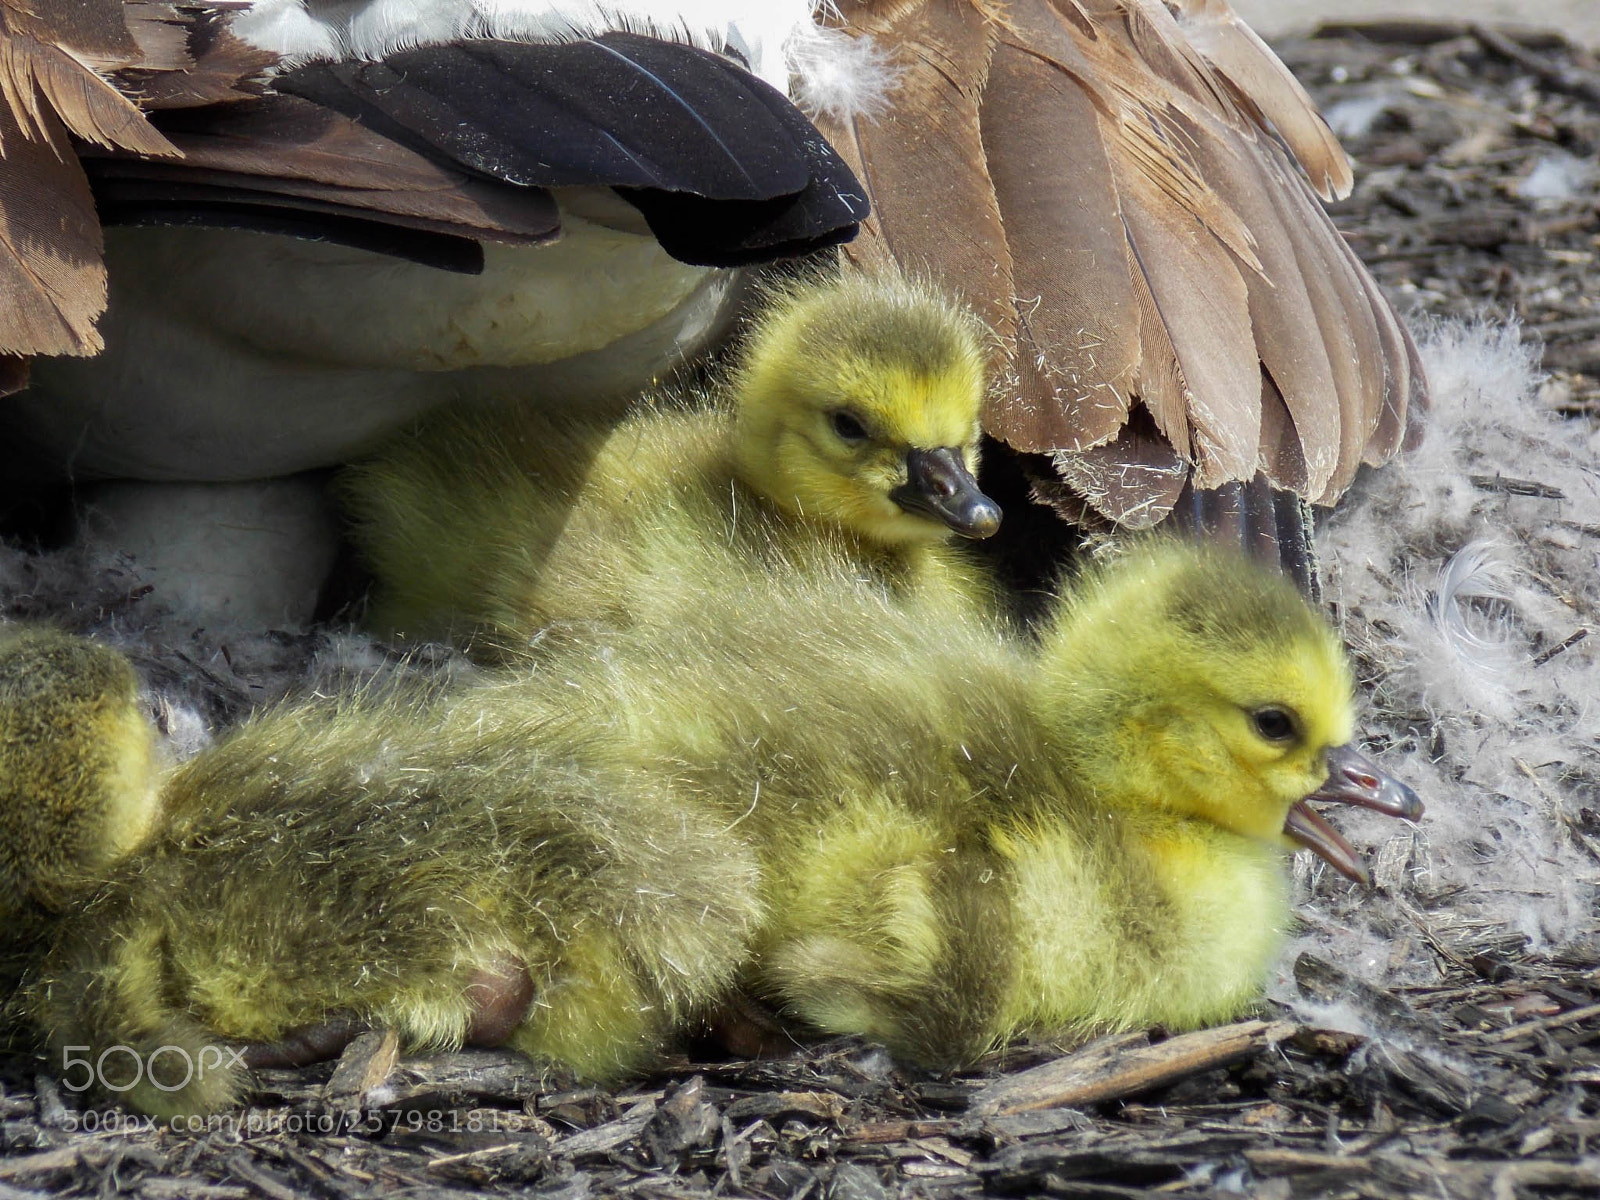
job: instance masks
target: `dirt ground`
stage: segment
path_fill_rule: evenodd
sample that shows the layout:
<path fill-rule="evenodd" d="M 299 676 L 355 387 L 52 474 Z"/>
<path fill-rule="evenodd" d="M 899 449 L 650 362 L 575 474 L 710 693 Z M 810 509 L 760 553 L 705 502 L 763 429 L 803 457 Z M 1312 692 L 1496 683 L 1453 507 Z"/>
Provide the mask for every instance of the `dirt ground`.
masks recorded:
<path fill-rule="evenodd" d="M 1561 29 L 1570 39 L 1591 46 L 1600 45 L 1600 3 L 1595 0 L 1473 0 L 1232 0 L 1233 8 L 1267 38 L 1293 31 L 1305 31 L 1321 20 L 1411 16 L 1523 23 Z"/>

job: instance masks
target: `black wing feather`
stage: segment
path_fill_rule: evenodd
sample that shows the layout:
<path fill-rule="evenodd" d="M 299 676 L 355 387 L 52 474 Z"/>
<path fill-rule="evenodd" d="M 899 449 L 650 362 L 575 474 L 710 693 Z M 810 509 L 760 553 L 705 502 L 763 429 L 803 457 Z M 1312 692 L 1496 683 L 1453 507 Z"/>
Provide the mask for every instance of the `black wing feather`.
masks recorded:
<path fill-rule="evenodd" d="M 596 39 L 554 44 L 480 40 L 416 48 L 391 54 L 381 61 L 309 63 L 276 79 L 275 87 L 346 113 L 389 135 L 510 183 L 549 187 L 599 184 L 681 191 L 718 200 L 767 200 L 797 193 L 808 184 L 807 163 L 793 152 L 791 132 L 758 97 L 759 81 L 726 60 L 698 48 L 625 33 L 608 33 Z"/>
<path fill-rule="evenodd" d="M 484 270 L 483 244 L 473 239 L 394 223 L 353 217 L 298 200 L 282 200 L 259 193 L 229 195 L 223 188 L 208 196 L 206 189 L 183 187 L 177 196 L 165 198 L 158 189 L 129 188 L 111 202 L 96 199 L 105 225 L 166 226 L 230 229 L 272 234 L 351 247 L 455 273 L 477 275 Z"/>
<path fill-rule="evenodd" d="M 819 131 L 785 97 L 755 77 L 745 77 L 753 94 L 785 132 L 790 146 L 805 161 L 809 180 L 800 192 L 764 201 L 716 203 L 682 192 L 619 189 L 622 195 L 639 208 L 664 248 L 681 261 L 713 266 L 735 266 L 777 255 L 803 254 L 850 240 L 871 211 L 864 187 Z"/>
<path fill-rule="evenodd" d="M 639 209 L 659 241 L 674 258 L 699 265 L 732 266 L 805 253 L 851 239 L 869 210 L 864 190 L 827 141 L 785 96 L 736 64 L 697 47 L 614 31 L 593 39 L 556 44 L 477 40 L 400 51 L 378 62 L 312 63 L 278 77 L 274 86 L 352 117 L 376 132 L 429 156 L 511 184 L 530 187 L 613 186 Z"/>

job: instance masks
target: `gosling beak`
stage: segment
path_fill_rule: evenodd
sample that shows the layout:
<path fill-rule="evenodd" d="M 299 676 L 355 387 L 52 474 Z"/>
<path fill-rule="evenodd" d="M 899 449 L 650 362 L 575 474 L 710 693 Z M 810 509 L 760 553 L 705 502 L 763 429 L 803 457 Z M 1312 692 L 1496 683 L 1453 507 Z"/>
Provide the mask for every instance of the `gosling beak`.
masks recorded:
<path fill-rule="evenodd" d="M 1291 806 L 1285 822 L 1284 832 L 1290 839 L 1311 850 L 1340 872 L 1358 883 L 1370 883 L 1369 872 L 1349 843 L 1308 805 L 1311 800 L 1357 805 L 1413 822 L 1423 814 L 1423 805 L 1416 793 L 1408 786 L 1385 773 L 1363 755 L 1347 745 L 1331 749 L 1327 755 L 1329 778 L 1315 793 Z"/>
<path fill-rule="evenodd" d="M 905 511 L 935 518 L 963 537 L 978 539 L 987 538 L 998 530 L 1001 519 L 1000 507 L 983 493 L 963 462 L 959 451 L 949 446 L 930 450 L 914 448 L 907 452 L 908 482 L 892 491 L 889 496 Z"/>

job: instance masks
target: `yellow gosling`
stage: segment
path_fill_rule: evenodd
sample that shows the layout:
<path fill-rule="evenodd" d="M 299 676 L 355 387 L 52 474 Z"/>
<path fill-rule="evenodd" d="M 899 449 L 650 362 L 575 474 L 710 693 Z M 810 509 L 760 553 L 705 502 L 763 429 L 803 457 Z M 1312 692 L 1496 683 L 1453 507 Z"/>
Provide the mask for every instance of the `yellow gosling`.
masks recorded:
<path fill-rule="evenodd" d="M 982 596 L 981 572 L 949 544 L 953 535 L 981 539 L 997 530 L 1001 513 L 975 483 L 987 333 L 976 319 L 934 290 L 899 277 L 842 276 L 795 283 L 771 293 L 738 366 L 706 395 L 649 397 L 620 426 L 602 427 L 523 408 L 449 411 L 348 472 L 343 481 L 359 544 L 376 578 L 373 628 L 407 637 L 471 643 L 485 657 L 517 657 L 549 627 L 629 625 L 678 600 L 657 595 L 664 565 L 650 556 L 698 554 L 707 543 L 738 546 L 757 562 L 819 537 L 854 567 L 888 581 L 901 596 Z"/>
<path fill-rule="evenodd" d="M 1183 1029 L 1236 1016 L 1256 1000 L 1288 921 L 1286 850 L 1305 842 L 1346 872 L 1360 873 L 1356 854 L 1305 805 L 1308 794 L 1415 817 L 1417 799 L 1351 754 L 1351 677 L 1334 635 L 1287 583 L 1206 551 L 1156 544 L 1079 581 L 1036 651 L 1020 651 L 978 614 L 952 609 L 935 623 L 843 566 L 757 564 L 735 547 L 690 560 L 677 621 L 617 630 L 602 648 L 556 647 L 535 671 L 425 701 L 362 697 L 265 716 L 177 771 L 168 790 L 171 824 L 58 930 L 53 949 L 20 992 L 19 1011 L 51 1047 L 183 1044 L 197 1060 L 222 1037 L 277 1043 L 350 1022 L 391 1024 L 412 1047 L 498 1041 L 605 1081 L 649 1066 L 666 1039 L 738 986 L 765 996 L 795 1020 L 829 1032 L 866 1034 L 917 1063 L 959 1065 L 1019 1032 L 1065 1037 L 1157 1023 Z M 126 1093 L 130 1103 L 154 1112 L 200 1111 L 231 1103 L 248 1083 L 240 1067 L 192 1083 L 164 1078 Z"/>
<path fill-rule="evenodd" d="M 245 1092 L 249 1065 L 292 1064 L 296 1045 L 335 1054 L 361 1022 L 393 1027 L 411 1050 L 505 1043 L 604 1080 L 649 1066 L 663 1040 L 731 984 L 758 914 L 753 866 L 739 842 L 723 843 L 714 817 L 682 810 L 656 781 L 525 719 L 521 711 L 445 713 L 427 701 L 365 698 L 284 709 L 246 724 L 232 738 L 176 769 L 168 788 L 167 826 L 54 930 L 53 946 L 11 1006 L 60 1054 L 75 1046 L 132 1048 L 106 1057 L 105 1088 L 132 1108 L 162 1116 L 227 1108 Z M 249 1056 L 235 1055 L 219 1039 L 255 1044 Z"/>

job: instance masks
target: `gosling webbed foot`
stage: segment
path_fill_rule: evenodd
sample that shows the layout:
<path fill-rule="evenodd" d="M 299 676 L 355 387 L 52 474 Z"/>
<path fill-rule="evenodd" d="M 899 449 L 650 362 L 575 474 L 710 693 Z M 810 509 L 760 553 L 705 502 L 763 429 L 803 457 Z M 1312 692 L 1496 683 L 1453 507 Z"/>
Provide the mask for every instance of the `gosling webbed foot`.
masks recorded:
<path fill-rule="evenodd" d="M 536 997 L 535 985 L 524 960 L 511 954 L 502 954 L 491 963 L 475 969 L 465 991 L 472 1010 L 464 1040 L 467 1046 L 493 1048 L 504 1044 L 526 1019 Z"/>
<path fill-rule="evenodd" d="M 515 956 L 505 955 L 490 964 L 475 969 L 464 989 L 470 1008 L 463 1044 L 475 1048 L 493 1048 L 504 1044 L 525 1019 L 534 1001 L 535 989 L 525 963 Z M 244 1043 L 240 1048 L 244 1064 L 251 1069 L 294 1069 L 337 1058 L 357 1037 L 371 1028 L 371 1023 L 351 1015 L 338 1015 L 323 1021 L 293 1029 L 273 1041 Z"/>
<path fill-rule="evenodd" d="M 706 1016 L 704 1029 L 696 1040 L 702 1042 L 714 1052 L 737 1058 L 760 1058 L 782 1053 L 804 1043 L 770 1008 L 745 993 L 735 993 L 728 996 Z"/>

